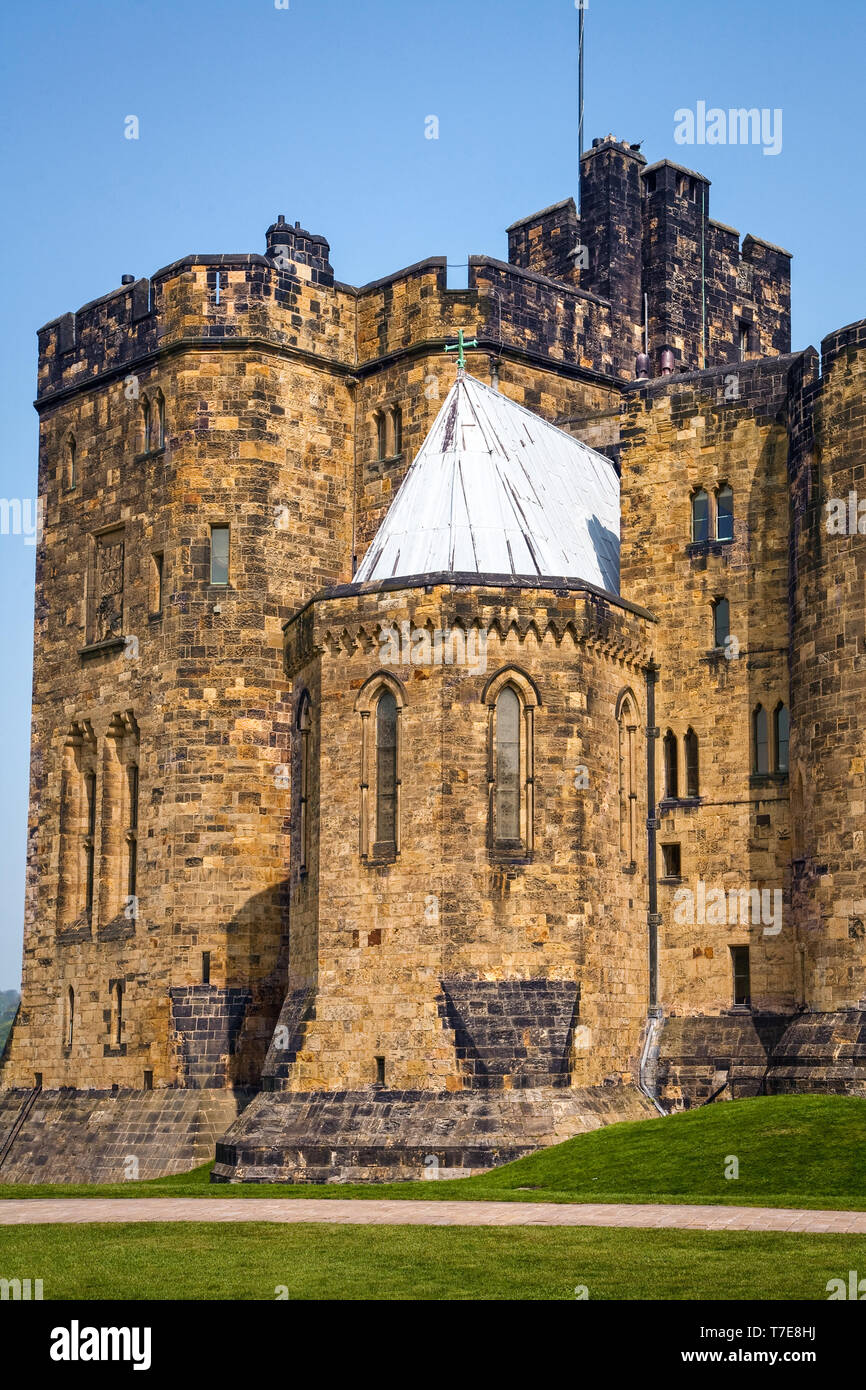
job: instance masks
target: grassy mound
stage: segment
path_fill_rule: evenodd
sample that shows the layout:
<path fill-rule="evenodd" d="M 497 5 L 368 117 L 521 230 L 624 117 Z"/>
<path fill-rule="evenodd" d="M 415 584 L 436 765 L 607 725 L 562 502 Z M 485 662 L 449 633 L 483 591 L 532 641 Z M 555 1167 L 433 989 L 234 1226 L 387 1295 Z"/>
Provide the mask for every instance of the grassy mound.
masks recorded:
<path fill-rule="evenodd" d="M 687 1200 L 743 1202 L 785 1197 L 851 1199 L 856 1206 L 866 1203 L 866 1100 L 839 1096 L 764 1097 L 709 1106 L 656 1120 L 619 1124 L 584 1134 L 462 1184 L 468 1193 L 476 1182 L 490 1195 L 528 1187 L 565 1194 L 580 1200 L 592 1199 L 594 1191 L 621 1194 L 640 1201 L 659 1200 L 659 1193 Z"/>

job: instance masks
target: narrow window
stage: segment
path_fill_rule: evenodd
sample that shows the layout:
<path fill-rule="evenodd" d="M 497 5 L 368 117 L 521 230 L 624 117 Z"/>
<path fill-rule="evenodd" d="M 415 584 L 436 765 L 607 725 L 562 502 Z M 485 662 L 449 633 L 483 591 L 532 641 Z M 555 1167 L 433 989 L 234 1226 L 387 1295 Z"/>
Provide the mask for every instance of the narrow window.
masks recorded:
<path fill-rule="evenodd" d="M 730 633 L 730 614 L 729 601 L 724 598 L 717 598 L 713 605 L 714 643 L 715 648 L 724 648 Z"/>
<path fill-rule="evenodd" d="M 210 985 L 211 954 L 208 950 L 202 953 L 202 980 L 202 984 L 206 985 Z"/>
<path fill-rule="evenodd" d="M 663 868 L 663 874 L 665 878 L 681 878 L 681 847 L 679 843 L 662 844 Z"/>
<path fill-rule="evenodd" d="M 374 418 L 375 419 L 377 439 L 377 459 L 381 461 L 386 458 L 387 450 L 387 422 L 384 412 L 377 412 Z"/>
<path fill-rule="evenodd" d="M 741 321 L 738 326 L 738 352 L 739 360 L 743 361 L 747 359 L 749 352 L 750 334 L 749 325 Z"/>
<path fill-rule="evenodd" d="M 75 1000 L 74 989 L 70 986 L 67 992 L 67 997 L 65 1039 L 65 1047 L 68 1049 L 72 1047 L 74 1038 L 75 1014 Z"/>
<path fill-rule="evenodd" d="M 127 768 L 127 800 L 128 804 L 127 847 L 128 860 L 127 877 L 127 897 L 132 898 L 136 896 L 137 872 L 138 808 L 139 796 L 139 769 L 137 764 L 131 762 Z"/>
<path fill-rule="evenodd" d="M 753 714 L 753 769 L 755 774 L 762 775 L 769 772 L 768 725 L 766 710 L 759 703 Z"/>
<path fill-rule="evenodd" d="M 81 726 L 73 723 L 69 730 L 64 744 L 60 786 L 57 924 L 61 927 L 71 925 L 83 910 L 83 889 L 88 829 L 88 815 L 86 774 L 92 765 L 93 747 Z"/>
<path fill-rule="evenodd" d="M 520 721 L 521 709 L 519 697 L 513 687 L 505 686 L 497 697 L 495 717 L 495 838 L 498 843 L 515 844 L 520 842 Z"/>
<path fill-rule="evenodd" d="M 663 741 L 664 764 L 665 774 L 665 796 L 669 799 L 678 799 L 678 755 L 677 740 L 672 730 L 668 729 Z"/>
<path fill-rule="evenodd" d="M 146 1091 L 153 1091 L 153 1070 L 145 1070 L 143 1080 L 143 1089 Z"/>
<path fill-rule="evenodd" d="M 734 520 L 733 515 L 733 490 L 729 485 L 723 484 L 718 490 L 717 494 L 716 519 L 716 538 L 720 541 L 732 541 Z"/>
<path fill-rule="evenodd" d="M 142 414 L 143 440 L 143 451 L 145 454 L 150 452 L 151 448 L 152 428 L 152 414 L 150 401 L 145 394 L 142 398 L 141 410 Z"/>
<path fill-rule="evenodd" d="M 85 910 L 88 914 L 92 913 L 94 901 L 95 875 L 94 876 L 95 856 L 96 800 L 96 774 L 92 772 L 86 775 L 85 784 L 86 806 L 86 831 L 84 841 L 85 871 Z"/>
<path fill-rule="evenodd" d="M 70 435 L 67 441 L 66 450 L 66 481 L 68 489 L 72 490 L 76 488 L 77 482 L 77 474 L 76 441 L 74 436 Z"/>
<path fill-rule="evenodd" d="M 774 762 L 775 772 L 784 773 L 788 772 L 789 762 L 790 717 L 787 708 L 781 701 L 774 711 Z"/>
<path fill-rule="evenodd" d="M 164 566 L 164 552 L 157 552 L 152 555 L 151 583 L 152 587 L 151 604 L 151 611 L 152 615 L 163 614 L 163 588 Z"/>
<path fill-rule="evenodd" d="M 625 868 L 631 871 L 635 863 L 635 847 L 637 794 L 635 788 L 635 736 L 637 727 L 635 710 L 630 698 L 624 698 L 619 717 L 619 788 L 620 810 L 620 849 Z"/>
<path fill-rule="evenodd" d="M 123 1025 L 123 985 L 122 981 L 115 981 L 112 990 L 112 1009 L 111 1044 L 112 1048 L 119 1048 L 121 1044 Z"/>
<path fill-rule="evenodd" d="M 230 529 L 228 525 L 212 525 L 210 529 L 210 584 L 224 586 L 229 584 Z"/>
<path fill-rule="evenodd" d="M 165 402 L 161 390 L 157 389 L 153 396 L 152 444 L 153 450 L 160 450 L 164 447 L 165 439 Z"/>
<path fill-rule="evenodd" d="M 376 1086 L 385 1086 L 385 1060 L 384 1056 L 378 1056 L 375 1058 L 376 1070 Z"/>
<path fill-rule="evenodd" d="M 387 689 L 379 696 L 376 718 L 376 852 L 396 853 L 397 815 L 397 702 L 393 693 Z"/>
<path fill-rule="evenodd" d="M 707 492 L 702 488 L 692 494 L 692 543 L 706 543 L 709 538 L 709 498 Z"/>
<path fill-rule="evenodd" d="M 697 798 L 699 794 L 699 774 L 698 739 L 693 729 L 689 728 L 685 736 L 684 741 L 686 772 L 686 797 Z"/>
<path fill-rule="evenodd" d="M 402 454 L 402 409 L 398 406 L 394 406 L 391 413 L 392 419 L 392 431 L 393 455 L 398 456 Z"/>
<path fill-rule="evenodd" d="M 735 1007 L 750 1007 L 750 977 L 749 946 L 732 946 L 731 950 L 733 981 L 733 1002 Z"/>
<path fill-rule="evenodd" d="M 299 828 L 300 834 L 300 873 L 304 874 L 308 871 L 309 857 L 310 816 L 309 811 L 310 777 L 310 737 L 311 725 L 309 697 L 305 694 L 302 698 L 298 719 L 300 742 Z"/>

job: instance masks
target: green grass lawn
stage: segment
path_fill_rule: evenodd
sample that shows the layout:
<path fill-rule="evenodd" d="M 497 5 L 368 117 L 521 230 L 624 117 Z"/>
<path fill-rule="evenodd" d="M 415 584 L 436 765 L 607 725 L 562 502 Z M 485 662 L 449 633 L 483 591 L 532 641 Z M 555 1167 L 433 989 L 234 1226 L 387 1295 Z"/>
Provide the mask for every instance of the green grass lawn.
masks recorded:
<path fill-rule="evenodd" d="M 258 1197 L 278 1195 L 286 1197 L 472 1199 L 632 1202 L 701 1202 L 802 1207 L 866 1209 L 866 1100 L 846 1097 L 797 1096 L 760 1098 L 713 1105 L 677 1115 L 602 1128 L 471 1179 L 361 1185 L 309 1185 L 209 1184 L 209 1164 L 179 1176 L 144 1182 L 96 1186 L 0 1184 L 0 1198 L 58 1195 Z M 725 1179 L 728 1155 L 738 1159 L 739 1178 Z"/>
<path fill-rule="evenodd" d="M 45 1299 L 273 1300 L 280 1285 L 292 1300 L 574 1300 L 576 1287 L 585 1286 L 589 1300 L 674 1299 L 827 1300 L 826 1282 L 866 1266 L 866 1237 L 593 1229 L 285 1226 L 252 1222 L 222 1225 L 211 1223 L 19 1226 L 0 1228 L 0 1272 L 4 1277 L 43 1278 Z"/>

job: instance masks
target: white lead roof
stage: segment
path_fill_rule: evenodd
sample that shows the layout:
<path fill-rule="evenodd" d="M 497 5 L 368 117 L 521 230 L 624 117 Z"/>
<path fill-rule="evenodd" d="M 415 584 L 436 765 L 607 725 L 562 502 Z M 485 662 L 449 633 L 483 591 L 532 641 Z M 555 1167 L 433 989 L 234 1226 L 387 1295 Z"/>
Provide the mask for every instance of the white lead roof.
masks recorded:
<path fill-rule="evenodd" d="M 357 583 L 442 573 L 581 579 L 614 594 L 619 594 L 619 481 L 613 465 L 594 450 L 471 376 L 461 373 L 456 380 L 353 579 Z"/>

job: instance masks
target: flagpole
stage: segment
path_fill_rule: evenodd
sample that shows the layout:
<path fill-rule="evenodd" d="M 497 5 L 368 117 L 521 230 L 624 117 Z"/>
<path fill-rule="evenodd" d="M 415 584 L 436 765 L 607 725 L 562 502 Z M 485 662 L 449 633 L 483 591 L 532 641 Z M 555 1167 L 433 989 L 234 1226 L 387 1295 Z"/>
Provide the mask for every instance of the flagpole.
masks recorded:
<path fill-rule="evenodd" d="M 585 12 L 582 2 L 579 6 L 579 118 L 578 133 L 579 159 L 582 155 L 583 151 L 584 103 L 584 34 Z"/>

